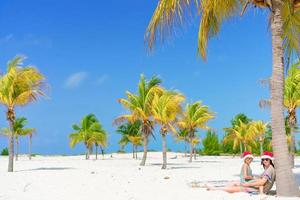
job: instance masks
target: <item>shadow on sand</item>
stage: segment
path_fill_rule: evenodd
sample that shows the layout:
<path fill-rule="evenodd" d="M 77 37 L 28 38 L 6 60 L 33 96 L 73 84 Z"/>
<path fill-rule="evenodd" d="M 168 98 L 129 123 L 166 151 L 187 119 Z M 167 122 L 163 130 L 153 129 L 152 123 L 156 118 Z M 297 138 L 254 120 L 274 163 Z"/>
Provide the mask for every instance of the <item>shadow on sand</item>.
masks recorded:
<path fill-rule="evenodd" d="M 71 170 L 76 168 L 66 167 L 39 167 L 41 168 L 29 169 L 16 171 L 16 172 L 31 171 L 41 171 L 46 170 L 44 171 L 49 171 L 54 170 L 52 171 L 65 170 Z"/>

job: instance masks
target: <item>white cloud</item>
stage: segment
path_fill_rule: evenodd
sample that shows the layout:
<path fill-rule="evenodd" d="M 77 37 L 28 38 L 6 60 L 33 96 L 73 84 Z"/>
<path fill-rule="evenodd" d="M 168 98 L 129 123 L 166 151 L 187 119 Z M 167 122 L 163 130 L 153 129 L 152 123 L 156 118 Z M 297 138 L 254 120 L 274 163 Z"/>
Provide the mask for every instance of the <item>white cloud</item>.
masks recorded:
<path fill-rule="evenodd" d="M 98 86 L 103 84 L 107 79 L 108 81 L 109 76 L 106 74 L 105 74 L 101 76 L 96 80 L 96 83 Z"/>
<path fill-rule="evenodd" d="M 71 74 L 66 80 L 64 86 L 67 88 L 73 88 L 77 87 L 86 79 L 88 75 L 87 72 L 76 72 L 78 73 Z"/>

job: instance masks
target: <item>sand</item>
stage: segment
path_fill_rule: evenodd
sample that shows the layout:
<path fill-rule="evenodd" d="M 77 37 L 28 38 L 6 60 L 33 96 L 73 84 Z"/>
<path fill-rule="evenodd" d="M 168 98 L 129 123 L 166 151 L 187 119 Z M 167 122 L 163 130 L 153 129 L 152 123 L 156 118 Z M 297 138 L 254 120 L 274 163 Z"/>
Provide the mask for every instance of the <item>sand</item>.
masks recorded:
<path fill-rule="evenodd" d="M 160 152 L 149 152 L 146 166 L 140 167 L 139 165 L 142 154 L 138 153 L 139 160 L 132 159 L 132 154 L 116 154 L 101 156 L 96 161 L 92 155 L 91 160 L 85 160 L 83 156 L 35 156 L 31 161 L 25 156 L 21 156 L 15 164 L 15 173 L 7 173 L 7 157 L 0 157 L 0 200 L 94 200 L 98 199 L 113 200 L 154 200 L 158 199 L 167 200 L 201 200 L 199 199 L 218 200 L 237 200 L 260 199 L 260 195 L 252 195 L 244 193 L 229 194 L 221 191 L 206 191 L 206 189 L 197 187 L 207 183 L 221 185 L 227 180 L 238 180 L 241 163 L 240 157 L 226 157 L 204 156 L 199 157 L 192 163 L 188 163 L 188 159 L 179 153 L 168 153 L 168 166 L 167 170 L 161 170 L 161 162 L 162 158 Z M 259 158 L 255 158 L 252 167 L 254 174 L 259 174 L 263 171 L 259 162 Z M 300 159 L 297 157 L 294 172 L 300 178 Z M 281 198 L 274 196 L 267 196 L 267 199 L 300 199 L 298 198 Z"/>

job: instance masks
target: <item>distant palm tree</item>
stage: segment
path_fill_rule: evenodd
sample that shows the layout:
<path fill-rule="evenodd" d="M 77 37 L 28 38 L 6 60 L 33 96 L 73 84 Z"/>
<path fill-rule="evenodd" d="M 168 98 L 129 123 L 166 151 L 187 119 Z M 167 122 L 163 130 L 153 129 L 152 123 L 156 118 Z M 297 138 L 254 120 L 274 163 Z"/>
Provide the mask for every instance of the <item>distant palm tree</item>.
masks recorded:
<path fill-rule="evenodd" d="M 152 114 L 155 121 L 160 127 L 160 131 L 162 138 L 162 142 L 163 162 L 162 169 L 166 169 L 167 165 L 167 153 L 166 136 L 168 132 L 175 133 L 176 133 L 176 130 L 175 125 L 177 116 L 182 110 L 181 105 L 180 105 L 184 100 L 185 99 L 183 95 L 175 92 L 166 91 L 161 95 L 155 95 L 153 100 L 152 103 Z"/>
<path fill-rule="evenodd" d="M 97 148 L 98 146 L 99 145 L 106 146 L 107 140 L 106 132 L 103 129 L 100 123 L 94 114 L 91 114 L 84 116 L 79 125 L 75 124 L 71 127 L 77 132 L 72 133 L 69 135 L 71 148 L 73 148 L 77 143 L 82 142 L 83 142 L 86 148 L 86 159 L 90 158 L 91 149 L 95 144 Z"/>
<path fill-rule="evenodd" d="M 250 131 L 251 129 L 251 123 L 243 123 L 241 120 L 239 123 L 232 128 L 224 128 L 225 132 L 229 133 L 229 134 L 225 136 L 224 141 L 226 143 L 230 141 L 233 141 L 233 148 L 236 149 L 239 144 L 240 146 L 240 150 L 241 154 L 243 151 L 250 151 L 252 150 L 252 146 L 255 146 L 256 144 L 255 142 L 256 132 L 252 131 Z"/>
<path fill-rule="evenodd" d="M 252 135 L 256 138 L 258 139 L 260 146 L 260 155 L 262 155 L 264 150 L 263 149 L 263 145 L 265 134 L 267 131 L 267 129 L 268 123 L 264 123 L 263 121 L 254 121 L 250 123 L 250 130 L 248 131 L 252 132 Z"/>
<path fill-rule="evenodd" d="M 255 7 L 265 8 L 271 11 L 269 16 L 272 36 L 272 51 L 273 63 L 271 83 L 271 121 L 273 132 L 273 149 L 276 162 L 276 182 L 277 194 L 280 196 L 300 196 L 299 189 L 291 169 L 286 163 L 290 161 L 287 143 L 285 143 L 286 137 L 284 130 L 283 94 L 284 88 L 284 55 L 288 64 L 292 54 L 299 55 L 300 49 L 299 45 L 300 43 L 300 14 L 299 10 L 300 4 L 299 0 L 191 0 L 160 0 L 153 14 L 145 35 L 149 49 L 153 49 L 157 37 L 162 40 L 173 32 L 173 28 L 177 25 L 182 25 L 186 17 L 193 16 L 192 14 L 194 9 L 199 15 L 200 19 L 198 35 L 198 47 L 197 52 L 206 60 L 206 52 L 208 41 L 210 38 L 218 34 L 224 21 L 240 13 L 244 13 L 248 5 L 251 4 Z"/>
<path fill-rule="evenodd" d="M 290 151 L 291 155 L 292 167 L 294 167 L 294 158 L 296 145 L 295 142 L 295 135 L 294 130 L 297 123 L 297 119 L 296 110 L 300 105 L 300 62 L 297 62 L 291 66 L 288 72 L 288 74 L 285 80 L 284 101 L 284 106 L 286 107 L 288 114 L 288 121 L 290 129 L 291 135 L 290 133 L 291 144 Z"/>
<path fill-rule="evenodd" d="M 115 119 L 114 123 L 119 124 L 125 121 L 131 122 L 132 123 L 136 121 L 141 121 L 142 123 L 141 127 L 141 131 L 143 139 L 144 151 L 142 160 L 140 164 L 141 166 L 145 166 L 147 155 L 147 150 L 149 137 L 152 133 L 153 129 L 153 123 L 151 109 L 153 99 L 155 94 L 163 94 L 163 89 L 159 86 L 162 80 L 155 76 L 148 81 L 146 81 L 144 75 L 141 75 L 140 81 L 138 85 L 138 90 L 137 95 L 126 91 L 127 99 L 119 99 L 119 101 L 124 107 L 130 111 L 130 114 L 123 115 Z"/>
<path fill-rule="evenodd" d="M 90 146 L 96 145 L 95 146 L 96 161 L 98 158 L 98 147 L 100 147 L 102 156 L 104 156 L 103 152 L 103 148 L 107 146 L 107 135 L 106 131 L 102 128 L 101 124 L 99 122 L 99 127 L 97 131 L 93 132 L 91 136 L 87 142 L 89 145 Z"/>
<path fill-rule="evenodd" d="M 214 118 L 214 113 L 211 112 L 207 106 L 201 104 L 203 103 L 199 102 L 200 101 L 193 103 L 186 106 L 185 110 L 182 115 L 178 122 L 178 126 L 182 129 L 186 129 L 188 131 L 188 135 L 190 146 L 190 157 L 189 162 L 192 162 L 192 157 L 194 150 L 194 144 L 193 140 L 194 140 L 196 136 L 195 134 L 198 128 L 199 129 L 208 129 L 208 127 L 206 124 L 208 121 Z"/>
<path fill-rule="evenodd" d="M 128 143 L 132 143 L 132 148 L 133 158 L 136 158 L 137 160 L 137 147 L 142 145 L 141 126 L 141 122 L 139 121 L 132 122 L 134 123 L 127 122 L 119 126 L 117 130 L 117 133 L 120 133 L 122 136 L 119 142 L 120 146 L 121 144 L 122 150 Z"/>
<path fill-rule="evenodd" d="M 6 117 L 9 123 L 10 132 L 9 137 L 9 154 L 8 171 L 11 172 L 13 171 L 14 145 L 14 141 L 15 135 L 13 126 L 15 123 L 16 116 L 15 113 L 15 106 L 22 106 L 26 105 L 31 102 L 36 101 L 38 96 L 44 96 L 43 89 L 43 83 L 44 77 L 37 69 L 32 66 L 28 66 L 22 67 L 22 62 L 25 58 L 21 56 L 17 56 L 8 63 L 7 69 L 7 73 L 0 77 L 0 103 L 4 105 L 7 108 Z"/>

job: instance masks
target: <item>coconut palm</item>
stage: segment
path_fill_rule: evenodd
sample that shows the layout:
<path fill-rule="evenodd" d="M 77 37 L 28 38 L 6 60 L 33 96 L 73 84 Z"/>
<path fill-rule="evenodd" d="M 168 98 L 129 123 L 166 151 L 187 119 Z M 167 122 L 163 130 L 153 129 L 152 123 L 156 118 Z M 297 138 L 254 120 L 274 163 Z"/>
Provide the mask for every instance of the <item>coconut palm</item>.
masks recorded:
<path fill-rule="evenodd" d="M 193 140 L 195 139 L 197 130 L 200 129 L 206 129 L 210 128 L 206 125 L 208 121 L 214 118 L 214 113 L 211 112 L 208 107 L 204 105 L 199 101 L 196 102 L 191 104 L 187 105 L 184 112 L 183 113 L 181 118 L 179 119 L 178 124 L 179 127 L 188 131 L 188 135 L 190 146 L 190 157 L 189 162 L 192 162 L 192 157 L 194 150 L 194 145 Z"/>
<path fill-rule="evenodd" d="M 163 93 L 163 89 L 159 86 L 161 81 L 158 77 L 154 76 L 148 81 L 146 81 L 144 75 L 141 75 L 140 81 L 138 86 L 138 90 L 137 95 L 126 91 L 127 99 L 119 99 L 119 101 L 124 107 L 130 111 L 130 114 L 123 115 L 115 119 L 114 123 L 117 124 L 127 121 L 132 123 L 136 121 L 141 121 L 142 123 L 141 127 L 141 131 L 143 139 L 144 151 L 142 160 L 140 164 L 141 166 L 145 166 L 147 155 L 147 149 L 149 137 L 152 134 L 154 121 L 150 118 L 152 117 L 151 108 L 153 99 L 155 94 L 159 95 Z"/>
<path fill-rule="evenodd" d="M 136 158 L 137 160 L 137 147 L 142 145 L 142 139 L 140 131 L 141 129 L 141 123 L 140 121 L 136 121 L 132 123 L 127 122 L 119 126 L 117 130 L 117 133 L 120 133 L 122 136 L 119 142 L 120 146 L 121 144 L 122 150 L 128 143 L 132 143 L 132 148 L 133 158 Z"/>
<path fill-rule="evenodd" d="M 255 143 L 256 132 L 252 131 L 250 131 L 251 127 L 251 124 L 249 123 L 245 123 L 241 121 L 239 121 L 239 123 L 232 128 L 224 128 L 225 132 L 229 133 L 224 137 L 224 142 L 227 143 L 230 141 L 233 141 L 233 147 L 235 150 L 238 146 L 240 147 L 240 151 L 241 153 L 244 151 L 251 151 L 253 146 L 257 145 Z"/>
<path fill-rule="evenodd" d="M 273 131 L 273 149 L 276 162 L 276 183 L 278 196 L 299 196 L 299 190 L 291 169 L 288 165 L 290 158 L 289 159 L 288 147 L 286 143 L 282 142 L 286 140 L 286 136 L 284 130 L 284 111 L 283 107 L 284 75 L 284 56 L 288 62 L 291 56 L 299 52 L 300 36 L 300 23 L 299 0 L 207 0 L 160 0 L 156 8 L 146 31 L 146 39 L 149 49 L 152 49 L 157 37 L 163 39 L 172 32 L 172 28 L 176 25 L 181 25 L 187 16 L 192 16 L 190 11 L 196 10 L 200 17 L 200 22 L 198 36 L 198 47 L 197 52 L 206 60 L 206 51 L 208 39 L 218 34 L 221 25 L 225 20 L 244 12 L 249 4 L 270 10 L 270 21 L 272 37 L 272 43 L 273 63 L 271 83 L 271 122 Z"/>
<path fill-rule="evenodd" d="M 260 155 L 262 155 L 264 150 L 263 149 L 263 145 L 265 134 L 266 133 L 268 124 L 263 122 L 264 121 L 253 121 L 252 123 L 251 121 L 250 128 L 250 132 L 252 132 L 253 136 L 258 139 L 258 141 L 260 145 Z"/>
<path fill-rule="evenodd" d="M 72 148 L 78 143 L 83 142 L 85 146 L 86 150 L 86 159 L 89 159 L 90 157 L 91 150 L 94 144 L 97 146 L 100 145 L 105 146 L 107 142 L 107 139 L 106 134 L 98 120 L 94 114 L 91 114 L 84 116 L 79 125 L 75 124 L 71 127 L 77 132 L 72 133 L 69 135 L 70 143 L 71 148 Z"/>
<path fill-rule="evenodd" d="M 290 68 L 288 72 L 288 74 L 285 80 L 284 101 L 284 106 L 286 107 L 288 114 L 288 121 L 290 129 L 291 146 L 290 150 L 292 163 L 292 168 L 294 165 L 295 143 L 295 138 L 294 129 L 297 123 L 296 109 L 299 107 L 300 103 L 300 72 L 299 65 L 300 67 L 300 62 L 293 64 Z"/>
<path fill-rule="evenodd" d="M 175 123 L 178 113 L 182 111 L 180 103 L 181 104 L 184 100 L 184 96 L 178 93 L 167 91 L 166 91 L 161 95 L 155 95 L 153 100 L 152 103 L 152 114 L 155 121 L 160 127 L 160 133 L 162 137 L 162 142 L 163 162 L 162 169 L 166 169 L 167 165 L 167 151 L 166 136 L 168 132 L 172 133 L 176 133 Z"/>
<path fill-rule="evenodd" d="M 15 113 L 15 106 L 24 106 L 31 102 L 36 101 L 38 96 L 44 96 L 43 89 L 43 83 L 44 77 L 37 69 L 32 66 L 28 66 L 22 67 L 22 62 L 25 58 L 21 56 L 18 56 L 8 62 L 7 70 L 6 74 L 0 76 L 0 103 L 4 105 L 7 108 L 6 117 L 9 123 L 10 134 L 9 135 L 9 154 L 8 171 L 11 172 L 13 171 L 14 145 L 14 141 L 15 135 L 13 126 L 15 123 L 16 116 Z"/>

